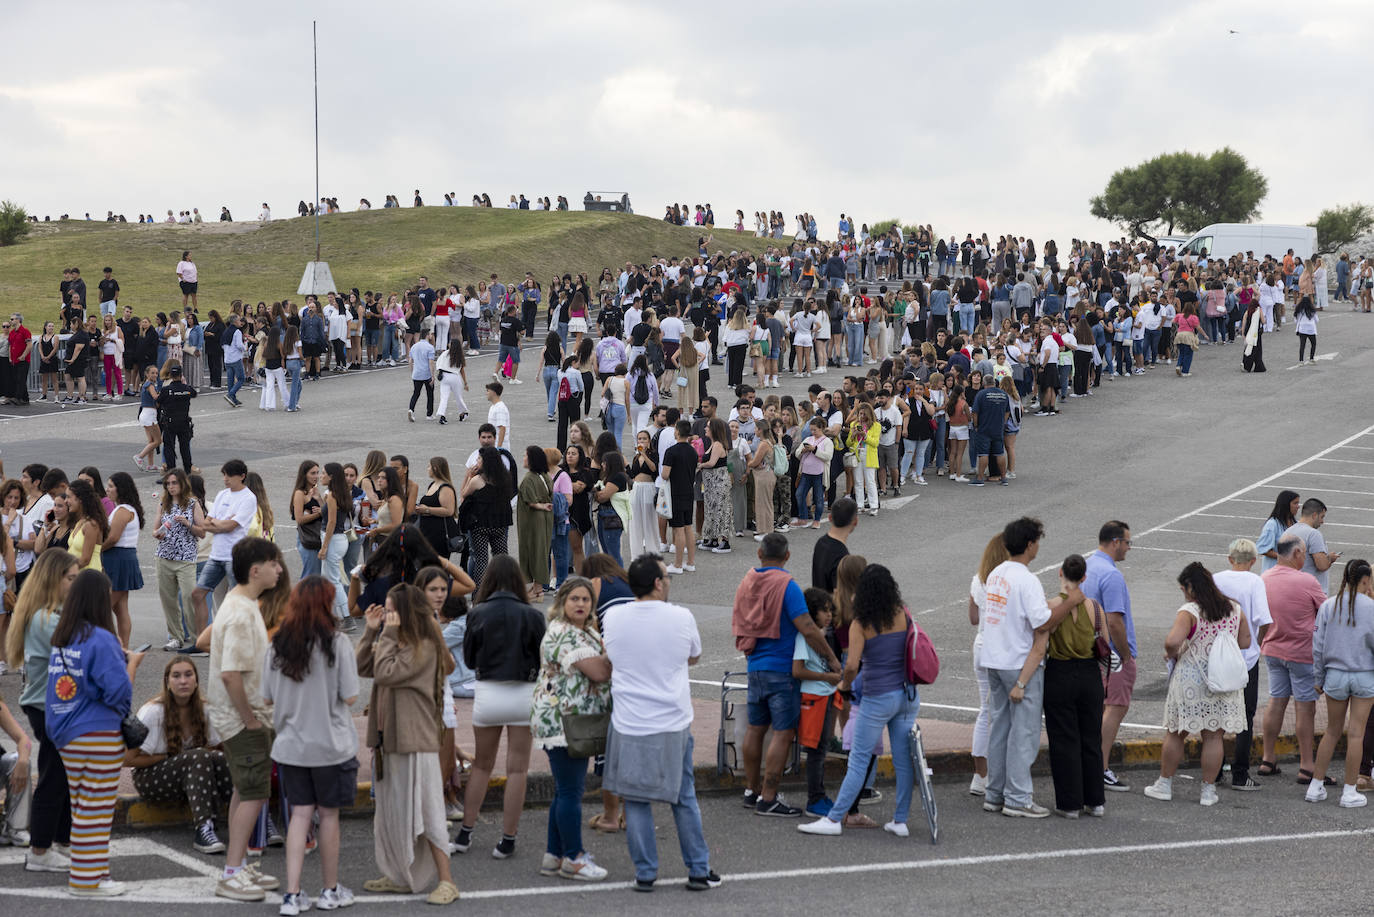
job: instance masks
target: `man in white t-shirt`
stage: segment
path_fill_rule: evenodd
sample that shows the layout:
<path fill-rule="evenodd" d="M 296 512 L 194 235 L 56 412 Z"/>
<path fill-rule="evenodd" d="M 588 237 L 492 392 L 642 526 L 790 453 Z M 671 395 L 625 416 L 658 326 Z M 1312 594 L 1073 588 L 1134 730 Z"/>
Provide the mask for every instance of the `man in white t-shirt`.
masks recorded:
<path fill-rule="evenodd" d="M 701 657 L 702 645 L 695 618 L 687 608 L 667 602 L 671 580 L 658 554 L 642 554 L 629 565 L 627 581 L 636 600 L 618 605 L 602 621 L 606 655 L 611 665 L 612 716 L 607 745 L 604 788 L 623 796 L 628 845 L 638 890 L 651 891 L 659 869 L 651 800 L 670 803 L 692 891 L 718 886 L 721 878 L 711 869 L 695 789 L 691 725 L 694 717 L 688 671 Z M 681 771 L 670 765 L 662 775 L 650 775 L 630 765 L 646 756 L 665 761 L 681 761 Z"/>
<path fill-rule="evenodd" d="M 678 311 L 676 305 L 670 307 L 670 314 L 660 322 L 660 330 L 665 357 L 672 357 L 677 351 L 686 332 L 684 323 L 678 316 Z"/>
<path fill-rule="evenodd" d="M 1263 639 L 1273 621 L 1269 608 L 1267 591 L 1264 583 L 1252 569 L 1258 557 L 1255 542 L 1241 537 L 1232 542 L 1228 549 L 1229 569 L 1213 573 L 1213 579 L 1220 592 L 1240 605 L 1252 636 L 1249 645 L 1241 651 L 1250 675 L 1244 693 L 1246 716 L 1246 730 L 1237 736 L 1231 770 L 1232 789 L 1245 791 L 1259 790 L 1260 786 L 1249 774 L 1250 752 L 1253 740 L 1253 720 L 1258 700 L 1258 663 Z"/>
<path fill-rule="evenodd" d="M 1044 675 L 1042 666 L 1050 630 L 1085 598 L 1075 585 L 1051 607 L 1046 601 L 1042 585 L 1027 565 L 1035 559 L 1044 530 L 1038 519 L 1022 517 L 1006 525 L 1002 536 L 1011 558 L 994 569 L 987 579 L 985 605 L 981 628 L 983 640 L 980 661 L 988 675 L 990 728 L 984 809 L 1015 817 L 1044 818 L 1050 810 L 1033 803 L 1031 769 L 1039 749 Z"/>
<path fill-rule="evenodd" d="M 1047 318 L 1042 320 L 1041 327 L 1043 336 L 1039 351 L 1039 409 L 1036 416 L 1046 416 L 1058 413 L 1055 407 L 1055 403 L 1060 381 L 1060 369 L 1059 365 L 1060 345 L 1055 336 L 1055 327 L 1053 321 Z"/>
<path fill-rule="evenodd" d="M 904 401 L 896 400 L 889 392 L 879 391 L 877 397 L 878 408 L 874 412 L 882 428 L 878 446 L 879 467 L 877 479 L 879 488 L 894 496 L 899 496 L 899 475 L 900 467 L 897 440 L 898 435 L 905 427 L 903 411 L 909 411 Z"/>
<path fill-rule="evenodd" d="M 501 449 L 509 450 L 511 442 L 511 416 L 508 406 L 500 400 L 503 393 L 502 383 L 493 381 L 485 386 L 489 406 L 487 422 L 496 428 L 496 439 L 494 445 Z"/>
<path fill-rule="evenodd" d="M 205 530 L 213 534 L 209 557 L 199 576 L 192 596 L 196 618 L 193 638 L 204 630 L 209 616 L 206 598 L 224 579 L 230 577 L 233 548 L 245 537 L 257 512 L 257 499 L 246 486 L 247 465 L 240 459 L 230 459 L 221 468 L 225 488 L 218 493 L 208 511 L 204 526 Z M 182 652 L 191 655 L 207 655 L 193 646 L 183 647 Z"/>

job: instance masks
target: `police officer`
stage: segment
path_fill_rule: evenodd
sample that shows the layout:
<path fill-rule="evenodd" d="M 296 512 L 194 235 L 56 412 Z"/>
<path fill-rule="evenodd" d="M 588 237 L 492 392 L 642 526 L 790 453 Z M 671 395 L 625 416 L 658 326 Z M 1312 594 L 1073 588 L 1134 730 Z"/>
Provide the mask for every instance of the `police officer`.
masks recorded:
<path fill-rule="evenodd" d="M 177 443 L 179 439 L 183 468 L 189 474 L 199 473 L 199 469 L 193 465 L 190 447 L 190 442 L 193 435 L 193 425 L 190 415 L 191 399 L 197 397 L 197 391 L 183 382 L 182 367 L 177 361 L 171 361 L 165 370 L 170 380 L 164 384 L 156 399 L 164 436 L 164 464 L 167 469 L 175 468 Z"/>

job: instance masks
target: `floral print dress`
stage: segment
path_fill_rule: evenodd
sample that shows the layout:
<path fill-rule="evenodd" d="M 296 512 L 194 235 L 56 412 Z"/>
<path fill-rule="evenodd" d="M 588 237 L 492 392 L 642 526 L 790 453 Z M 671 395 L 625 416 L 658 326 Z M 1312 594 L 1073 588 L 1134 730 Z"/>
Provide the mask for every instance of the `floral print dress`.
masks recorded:
<path fill-rule="evenodd" d="M 602 655 L 604 651 L 601 635 L 591 627 L 578 628 L 566 620 L 556 620 L 549 625 L 541 643 L 541 668 L 536 682 L 531 713 L 531 725 L 534 747 L 541 749 L 566 747 L 567 741 L 563 729 L 563 715 L 594 714 L 605 712 L 609 707 L 610 682 L 594 682 L 574 666 L 577 662 Z"/>

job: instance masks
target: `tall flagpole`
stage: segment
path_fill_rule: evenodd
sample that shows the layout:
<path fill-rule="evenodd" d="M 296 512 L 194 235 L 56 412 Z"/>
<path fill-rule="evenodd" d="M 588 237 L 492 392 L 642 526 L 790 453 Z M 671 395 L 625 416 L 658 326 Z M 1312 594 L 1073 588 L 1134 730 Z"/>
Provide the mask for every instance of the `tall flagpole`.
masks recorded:
<path fill-rule="evenodd" d="M 321 199 L 319 192 L 319 156 L 318 79 L 317 22 L 312 20 L 312 43 L 314 59 L 314 120 L 315 142 L 315 220 L 316 262 L 320 262 L 319 203 Z"/>

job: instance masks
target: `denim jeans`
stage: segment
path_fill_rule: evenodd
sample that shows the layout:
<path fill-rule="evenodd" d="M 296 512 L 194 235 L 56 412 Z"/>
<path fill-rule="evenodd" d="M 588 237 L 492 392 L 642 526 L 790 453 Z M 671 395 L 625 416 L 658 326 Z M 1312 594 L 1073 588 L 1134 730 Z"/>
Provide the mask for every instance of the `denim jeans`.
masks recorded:
<path fill-rule="evenodd" d="M 619 565 L 624 566 L 621 562 L 621 545 L 623 529 L 613 530 L 607 530 L 598 515 L 596 522 L 597 533 L 601 548 L 607 554 Z"/>
<path fill-rule="evenodd" d="M 613 434 L 617 449 L 621 447 L 622 432 L 627 418 L 625 405 L 617 403 L 609 403 L 606 408 L 606 421 L 608 430 Z"/>
<path fill-rule="evenodd" d="M 959 329 L 959 334 L 967 338 L 971 333 L 977 322 L 978 305 L 976 302 L 967 304 L 960 303 L 958 307 Z"/>
<path fill-rule="evenodd" d="M 693 769 L 693 739 L 689 734 L 685 747 L 682 765 L 683 775 L 678 801 L 671 806 L 683 859 L 690 876 L 706 876 L 710 871 L 710 853 L 704 837 L 700 812 L 696 796 Z M 659 865 L 652 808 L 649 802 L 624 799 L 624 808 L 628 848 L 635 867 L 636 879 L 652 880 L 657 878 Z"/>
<path fill-rule="evenodd" d="M 931 440 L 913 440 L 903 439 L 904 451 L 900 468 L 899 480 L 904 480 L 914 463 L 916 477 L 923 477 L 923 472 L 930 453 Z"/>
<path fill-rule="evenodd" d="M 1147 329 L 1145 330 L 1144 345 L 1144 362 L 1148 364 L 1153 364 L 1157 363 L 1159 352 L 1159 344 L 1161 337 L 1161 329 Z"/>
<path fill-rule="evenodd" d="M 478 317 L 463 317 L 463 332 L 465 344 L 469 350 L 477 350 L 477 341 Z"/>
<path fill-rule="evenodd" d="M 937 416 L 937 428 L 934 443 L 934 465 L 937 469 L 945 467 L 947 463 L 947 441 L 948 425 L 947 416 Z"/>
<path fill-rule="evenodd" d="M 796 517 L 802 521 L 814 520 L 819 521 L 825 516 L 825 497 L 824 478 L 823 474 L 801 474 L 799 483 L 796 490 Z M 815 506 L 814 510 L 808 509 L 806 502 L 806 497 L 809 492 L 812 496 Z"/>
<path fill-rule="evenodd" d="M 1178 367 L 1182 373 L 1186 374 L 1190 372 L 1193 355 L 1193 348 L 1185 343 L 1176 345 L 1178 353 Z"/>
<path fill-rule="evenodd" d="M 344 533 L 336 533 L 328 538 L 326 555 L 321 564 L 321 573 L 329 583 L 335 587 L 333 610 L 335 617 L 341 620 L 347 616 L 348 612 L 347 604 L 348 584 L 343 572 L 343 560 L 349 546 L 349 541 Z"/>
<path fill-rule="evenodd" d="M 237 394 L 244 384 L 244 370 L 242 360 L 227 362 L 225 366 L 227 376 L 227 394 L 230 399 L 237 400 Z"/>
<path fill-rule="evenodd" d="M 559 372 L 558 367 L 545 365 L 542 369 L 540 377 L 546 390 L 547 412 L 547 417 L 555 417 L 556 413 Z"/>
<path fill-rule="evenodd" d="M 846 338 L 847 362 L 851 365 L 863 365 L 863 323 L 853 323 L 845 322 L 844 329 Z"/>
<path fill-rule="evenodd" d="M 571 560 L 571 551 L 568 533 L 560 534 L 555 533 L 552 538 L 551 548 L 555 577 L 555 584 L 561 586 L 568 576 L 569 565 Z"/>
<path fill-rule="evenodd" d="M 985 802 L 1026 808 L 1032 801 L 1033 785 L 1031 775 L 1031 767 L 1039 751 L 1044 677 L 1044 668 L 1035 670 L 1025 689 L 1023 699 L 1018 705 L 1010 702 L 1009 693 L 1020 676 L 1020 669 L 988 669 L 990 733 L 987 763 L 988 770 Z"/>
<path fill-rule="evenodd" d="M 317 575 L 321 573 L 322 565 L 318 555 L 318 549 L 308 549 L 303 545 L 298 536 L 297 547 L 302 566 L 300 578 L 312 575 Z"/>
<path fill-rule="evenodd" d="M 555 784 L 555 796 L 549 807 L 546 852 L 560 858 L 575 858 L 583 853 L 581 813 L 589 759 L 571 757 L 566 748 L 557 747 L 546 749 Z"/>
<path fill-rule="evenodd" d="M 289 375 L 289 389 L 287 409 L 291 410 L 298 407 L 302 386 L 302 360 L 293 358 L 286 360 L 286 368 Z"/>
<path fill-rule="evenodd" d="M 846 774 L 828 817 L 831 821 L 841 821 L 857 798 L 867 778 L 869 761 L 885 727 L 888 731 L 896 780 L 896 797 L 893 821 L 900 824 L 907 822 L 913 794 L 914 782 L 909 734 L 919 709 L 919 696 L 908 699 L 905 687 L 877 695 L 865 694 L 854 715 L 856 719 Z"/>
<path fill-rule="evenodd" d="M 1224 340 L 1226 336 L 1226 331 L 1227 315 L 1220 316 L 1209 316 L 1207 320 L 1208 322 L 1208 336 L 1214 343 Z"/>

